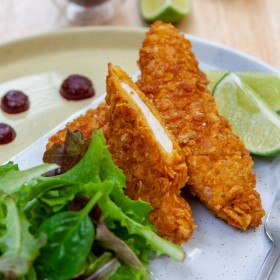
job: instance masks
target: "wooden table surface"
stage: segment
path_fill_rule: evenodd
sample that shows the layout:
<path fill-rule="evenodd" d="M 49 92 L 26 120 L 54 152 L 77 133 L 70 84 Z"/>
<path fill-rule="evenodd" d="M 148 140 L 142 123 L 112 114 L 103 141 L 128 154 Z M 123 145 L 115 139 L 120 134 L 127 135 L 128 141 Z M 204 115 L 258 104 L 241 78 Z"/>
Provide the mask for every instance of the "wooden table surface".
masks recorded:
<path fill-rule="evenodd" d="M 222 43 L 256 57 L 273 66 L 280 69 L 280 1 L 276 0 L 192 0 L 192 13 L 181 21 L 177 26 L 181 31 L 220 43 Z M 63 8 L 67 0 L 46 0 L 42 1 L 26 0 L 1 0 L 0 17 L 0 43 L 7 42 L 19 38 L 63 28 L 70 28 L 74 25 L 68 23 L 63 13 Z M 141 18 L 139 14 L 138 0 L 123 0 L 123 1 L 114 19 L 105 25 L 138 27 L 149 26 Z"/>

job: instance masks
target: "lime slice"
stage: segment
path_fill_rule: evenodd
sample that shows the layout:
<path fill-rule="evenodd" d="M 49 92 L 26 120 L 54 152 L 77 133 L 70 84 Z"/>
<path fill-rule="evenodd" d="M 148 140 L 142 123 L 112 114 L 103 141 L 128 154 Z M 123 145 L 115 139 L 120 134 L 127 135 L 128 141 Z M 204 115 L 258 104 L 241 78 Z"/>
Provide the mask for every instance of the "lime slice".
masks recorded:
<path fill-rule="evenodd" d="M 280 111 L 280 76 L 275 74 L 251 72 L 236 72 L 237 75 L 259 95 L 263 98 L 270 107 L 272 109 L 277 112 Z M 214 88 L 217 83 L 227 72 L 220 70 L 209 70 L 205 72 L 210 82 L 208 86 L 209 90 L 213 93 Z"/>
<path fill-rule="evenodd" d="M 277 154 L 280 150 L 280 118 L 267 104 L 259 95 L 255 93 L 253 89 L 247 85 L 236 75 L 232 73 L 228 73 L 216 86 L 213 95 L 214 95 L 220 114 L 227 118 L 232 126 L 232 130 L 244 141 L 246 147 L 251 153 L 261 155 L 269 156 Z"/>
<path fill-rule="evenodd" d="M 140 0 L 140 11 L 141 15 L 145 21 L 149 22 L 153 22 L 159 20 L 166 22 L 176 23 L 191 12 L 191 4 L 190 0 Z"/>

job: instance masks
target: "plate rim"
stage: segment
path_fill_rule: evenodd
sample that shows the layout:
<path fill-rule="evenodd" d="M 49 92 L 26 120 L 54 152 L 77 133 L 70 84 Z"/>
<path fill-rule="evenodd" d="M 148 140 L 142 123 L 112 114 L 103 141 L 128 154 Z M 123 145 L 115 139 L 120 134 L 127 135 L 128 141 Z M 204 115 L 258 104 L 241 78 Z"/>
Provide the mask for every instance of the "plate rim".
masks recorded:
<path fill-rule="evenodd" d="M 0 50 L 13 47 L 17 45 L 22 44 L 32 43 L 32 41 L 36 41 L 53 37 L 59 37 L 65 35 L 79 34 L 102 33 L 131 33 L 144 36 L 149 29 L 148 27 L 141 27 L 119 26 L 80 26 L 78 27 L 69 27 L 63 28 L 56 30 L 52 30 L 38 34 L 27 36 L 20 38 L 13 39 L 4 43 L 0 44 Z M 231 55 L 233 54 L 238 56 L 243 59 L 249 60 L 251 62 L 256 63 L 270 72 L 280 75 L 280 70 L 261 59 L 258 58 L 245 52 L 225 44 L 198 36 L 179 30 L 180 32 L 191 41 L 192 47 L 197 44 L 221 50 L 223 52 Z"/>

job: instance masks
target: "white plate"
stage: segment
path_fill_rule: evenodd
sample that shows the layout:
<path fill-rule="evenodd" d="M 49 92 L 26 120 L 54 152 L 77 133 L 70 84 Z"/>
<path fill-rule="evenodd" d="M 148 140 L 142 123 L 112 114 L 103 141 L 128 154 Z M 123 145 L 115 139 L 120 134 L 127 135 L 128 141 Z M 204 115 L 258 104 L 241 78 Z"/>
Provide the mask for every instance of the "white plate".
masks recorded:
<path fill-rule="evenodd" d="M 0 82 L 26 75 L 47 71 L 54 71 L 61 75 L 75 72 L 87 74 L 94 73 L 93 82 L 99 77 L 102 82 L 98 82 L 98 96 L 104 89 L 104 78 L 106 74 L 106 63 L 110 61 L 119 65 L 128 72 L 134 74 L 137 70 L 135 62 L 138 56 L 137 52 L 140 47 L 144 34 L 143 30 L 99 28 L 79 29 L 71 31 L 64 31 L 37 37 L 14 43 L 9 45 L 15 51 L 22 47 L 26 49 L 32 48 L 34 52 L 22 53 L 11 62 L 6 58 L 3 65 L 8 72 L 0 71 Z M 153 261 L 150 268 L 155 279 L 165 280 L 176 279 L 226 279 L 251 280 L 255 278 L 269 249 L 271 244 L 265 235 L 263 225 L 256 229 L 251 229 L 245 232 L 235 229 L 215 217 L 197 200 L 190 197 L 190 202 L 196 222 L 197 227 L 191 240 L 183 245 L 187 255 L 185 262 L 177 263 L 165 256 Z M 279 72 L 275 69 L 253 58 L 232 49 L 202 39 L 186 35 L 192 41 L 193 49 L 203 68 L 213 68 L 237 71 Z M 264 209 L 268 212 L 278 189 L 280 158 L 264 158 L 254 157 L 255 164 L 254 171 L 257 175 L 257 189 L 261 195 Z M 57 128 L 38 140 L 12 159 L 19 163 L 21 169 L 40 163 L 47 138 L 59 128 Z M 271 279 L 280 279 L 280 264 L 275 269 L 275 273 Z M 1 146 L 0 155 L 8 151 L 9 147 Z M 68 107 L 66 102 L 60 109 L 66 112 Z M 101 99 L 97 100 L 88 106 L 97 106 Z M 39 66 L 33 63 L 40 61 L 45 67 Z M 23 70 L 26 64 L 30 66 L 27 72 Z M 44 122 L 48 123 L 47 115 L 41 125 L 44 126 Z M 0 50 L 9 50 L 5 45 Z M 13 69 L 17 69 L 17 74 L 13 75 Z M 69 61 L 69 58 L 76 63 L 72 65 Z M 53 127 L 61 121 L 52 123 Z M 45 44 L 52 47 L 46 49 Z M 93 65 L 95 57 L 97 62 Z M 26 122 L 30 122 L 27 117 Z"/>

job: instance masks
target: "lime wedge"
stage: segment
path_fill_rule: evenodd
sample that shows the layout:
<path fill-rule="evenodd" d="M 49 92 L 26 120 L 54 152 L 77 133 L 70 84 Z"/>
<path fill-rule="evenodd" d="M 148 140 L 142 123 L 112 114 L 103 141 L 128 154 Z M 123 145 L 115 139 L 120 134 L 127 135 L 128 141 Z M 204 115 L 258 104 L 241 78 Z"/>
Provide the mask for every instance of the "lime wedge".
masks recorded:
<path fill-rule="evenodd" d="M 166 22 L 175 23 L 179 21 L 191 12 L 191 4 L 190 0 L 140 0 L 140 11 L 141 15 L 145 21 L 149 22 L 153 22 L 159 20 Z"/>
<path fill-rule="evenodd" d="M 218 108 L 219 114 L 227 118 L 231 125 L 233 132 L 237 134 L 244 142 L 247 149 L 254 154 L 268 156 L 274 155 L 280 152 L 280 118 L 267 104 L 254 90 L 245 83 L 236 75 L 232 73 L 228 73 L 216 86 L 213 95 L 214 95 Z"/>
<path fill-rule="evenodd" d="M 209 81 L 208 88 L 208 89 L 212 94 L 215 87 L 222 78 L 229 72 L 222 70 L 206 70 L 205 72 Z"/>
<path fill-rule="evenodd" d="M 241 80 L 251 87 L 255 92 L 263 98 L 273 111 L 280 111 L 280 76 L 276 75 L 277 74 L 250 72 L 235 72 Z M 209 90 L 213 93 L 214 88 L 217 83 L 227 72 L 220 70 L 209 70 L 205 72 L 210 82 L 208 86 Z"/>
<path fill-rule="evenodd" d="M 247 84 L 258 94 L 263 98 L 270 107 L 272 109 L 275 111 L 280 111 L 280 78 L 279 76 L 275 74 L 261 73 L 254 73 L 244 72 L 242 73 L 238 73 L 239 77 Z"/>

